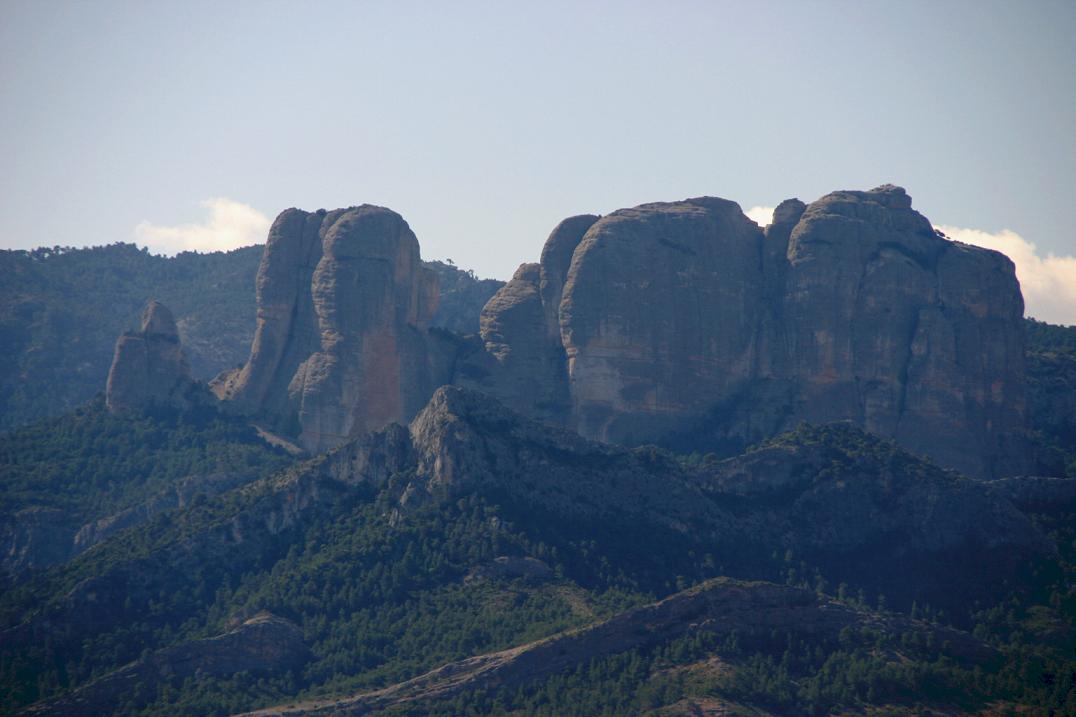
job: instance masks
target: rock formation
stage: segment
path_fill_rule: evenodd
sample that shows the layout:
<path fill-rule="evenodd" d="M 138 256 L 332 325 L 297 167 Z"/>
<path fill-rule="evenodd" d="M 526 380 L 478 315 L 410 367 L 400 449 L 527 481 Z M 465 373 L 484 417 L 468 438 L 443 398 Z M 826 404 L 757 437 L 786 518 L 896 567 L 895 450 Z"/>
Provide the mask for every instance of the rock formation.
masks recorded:
<path fill-rule="evenodd" d="M 1022 302 L 1012 263 L 1000 253 L 949 242 L 913 209 L 904 189 L 888 185 L 869 191 L 837 191 L 807 206 L 795 199 L 782 202 L 765 232 L 744 216 L 737 204 L 712 197 L 645 205 L 573 224 L 580 237 L 546 244 L 541 265 L 524 265 L 483 311 L 483 336 L 498 370 L 477 385 L 534 416 L 573 427 L 588 438 L 628 444 L 656 442 L 687 450 L 736 450 L 805 421 L 820 423 L 846 419 L 972 476 L 995 477 L 1023 469 L 1020 438 L 1025 426 Z"/>
<path fill-rule="evenodd" d="M 480 332 L 485 351 L 463 356 L 454 382 L 493 394 L 511 408 L 556 425 L 570 424 L 571 405 L 567 381 L 567 364 L 560 332 L 559 306 L 572 255 L 585 233 L 599 218 L 592 215 L 581 215 L 565 219 L 553 230 L 544 247 L 540 264 L 523 264 L 510 281 L 492 296 L 481 312 Z"/>
<path fill-rule="evenodd" d="M 271 229 L 258 278 L 258 327 L 248 363 L 215 383 L 215 391 L 237 410 L 261 417 L 315 451 L 338 445 L 349 437 L 413 417 L 437 387 L 448 382 L 482 390 L 530 417 L 576 430 L 587 438 L 630 445 L 657 443 L 681 450 L 731 453 L 799 424 L 848 420 L 971 476 L 996 477 L 1025 471 L 1025 403 L 1022 302 L 1012 263 L 1001 254 L 948 241 L 917 213 L 904 189 L 888 185 L 872 190 L 834 192 L 809 205 L 794 199 L 781 203 L 765 231 L 748 219 L 733 201 L 704 197 L 569 218 L 553 229 L 537 264 L 526 264 L 484 305 L 477 340 L 425 330 L 437 302 L 436 278 L 420 262 L 417 240 L 401 217 L 386 209 L 366 205 L 332 212 L 285 211 Z"/>
<path fill-rule="evenodd" d="M 175 322 L 171 312 L 161 303 L 151 299 L 143 311 L 140 331 L 124 333 L 117 341 L 106 389 L 106 406 L 114 413 L 141 410 L 155 406 L 186 407 L 210 400 L 208 393 L 191 378 L 189 366 L 181 346 Z"/>
<path fill-rule="evenodd" d="M 417 239 L 400 215 L 380 207 L 365 205 L 346 209 L 310 213 L 291 208 L 281 214 L 271 228 L 257 279 L 257 326 L 249 360 L 241 368 L 214 381 L 214 391 L 237 410 L 263 417 L 278 429 L 297 437 L 305 448 L 316 451 L 335 446 L 352 436 L 380 428 L 391 422 L 406 422 L 423 406 L 436 386 L 448 381 L 449 362 L 440 362 L 428 344 L 426 329 L 437 303 L 437 275 L 422 265 Z"/>
<path fill-rule="evenodd" d="M 787 372 L 796 382 L 801 407 L 794 418 L 818 422 L 847 419 L 971 475 L 990 476 L 1020 468 L 1008 441 L 1020 434 L 1025 424 L 1022 299 L 1012 262 L 1002 254 L 945 240 L 934 231 L 926 218 L 911 209 L 911 200 L 900 187 L 884 186 L 870 192 L 835 192 L 808 206 L 792 233 L 787 255 L 789 265 L 783 298 L 783 334 L 787 349 Z"/>

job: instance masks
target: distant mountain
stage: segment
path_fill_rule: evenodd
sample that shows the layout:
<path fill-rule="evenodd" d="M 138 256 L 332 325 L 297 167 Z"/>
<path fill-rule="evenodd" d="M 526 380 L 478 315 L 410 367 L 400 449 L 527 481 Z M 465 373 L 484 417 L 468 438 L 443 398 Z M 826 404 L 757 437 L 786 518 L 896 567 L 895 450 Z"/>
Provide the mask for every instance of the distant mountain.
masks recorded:
<path fill-rule="evenodd" d="M 82 249 L 56 247 L 24 251 L 0 250 L 0 431 L 63 413 L 85 403 L 103 390 L 118 334 L 137 326 L 140 312 L 148 299 L 159 299 L 173 311 L 194 377 L 206 380 L 246 360 L 255 328 L 255 279 L 264 248 L 260 246 L 207 254 L 185 252 L 173 257 L 155 256 L 131 244 L 118 244 Z M 481 306 L 503 283 L 482 279 L 444 262 L 428 264 L 440 277 L 443 295 L 432 324 L 463 333 L 476 333 Z"/>

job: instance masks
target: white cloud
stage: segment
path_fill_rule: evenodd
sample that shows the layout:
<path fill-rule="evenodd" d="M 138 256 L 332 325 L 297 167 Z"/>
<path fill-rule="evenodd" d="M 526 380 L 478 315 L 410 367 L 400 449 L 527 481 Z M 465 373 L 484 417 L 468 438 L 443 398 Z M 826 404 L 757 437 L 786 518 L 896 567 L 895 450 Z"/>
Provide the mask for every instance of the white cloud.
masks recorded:
<path fill-rule="evenodd" d="M 746 216 L 759 225 L 764 228 L 771 223 L 775 207 L 755 206 L 745 211 Z"/>
<path fill-rule="evenodd" d="M 139 223 L 134 229 L 137 242 L 148 247 L 151 252 L 171 255 L 184 251 L 197 251 L 201 252 L 224 251 L 260 243 L 265 241 L 271 222 L 267 216 L 250 206 L 223 197 L 204 200 L 200 204 L 210 212 L 206 222 L 173 226 L 159 226 L 145 220 Z"/>
<path fill-rule="evenodd" d="M 1051 253 L 1041 256 L 1035 244 L 1010 230 L 1004 229 L 996 233 L 991 233 L 980 230 L 941 225 L 937 227 L 949 237 L 958 241 L 995 250 L 1004 253 L 1014 262 L 1026 305 L 1025 315 L 1044 321 L 1057 324 L 1076 325 L 1076 257 L 1070 255 L 1058 256 Z"/>

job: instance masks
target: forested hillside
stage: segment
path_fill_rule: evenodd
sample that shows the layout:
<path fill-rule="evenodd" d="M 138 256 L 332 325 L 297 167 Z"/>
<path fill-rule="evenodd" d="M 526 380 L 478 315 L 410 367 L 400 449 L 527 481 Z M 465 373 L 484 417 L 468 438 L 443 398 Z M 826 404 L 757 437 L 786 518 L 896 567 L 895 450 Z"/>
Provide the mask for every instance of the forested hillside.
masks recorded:
<path fill-rule="evenodd" d="M 1076 327 L 1056 326 L 1028 319 L 1025 323 L 1027 334 L 1027 354 L 1028 406 L 1032 429 L 1038 432 L 1047 448 L 1057 453 L 1056 462 L 1063 464 L 1065 473 L 1076 479 Z"/>
<path fill-rule="evenodd" d="M 0 430 L 21 425 L 38 418 L 56 415 L 82 404 L 103 390 L 116 338 L 135 324 L 147 299 L 156 298 L 173 308 L 194 374 L 205 379 L 245 358 L 254 329 L 254 279 L 261 253 L 260 245 L 212 255 L 186 252 L 171 258 L 153 255 L 130 244 L 119 244 L 83 249 L 60 248 L 0 252 L 0 404 Z"/>
<path fill-rule="evenodd" d="M 803 428 L 730 461 L 601 446 L 521 419 L 476 394 L 443 388 L 409 431 L 394 426 L 240 489 L 167 511 L 5 591 L 0 603 L 0 665 L 7 712 L 45 698 L 31 714 L 68 714 L 73 708 L 128 715 L 216 715 L 328 697 L 355 701 L 345 714 L 493 714 L 692 714 L 693 704 L 747 705 L 745 714 L 815 714 L 885 705 L 891 714 L 1022 705 L 1044 715 L 1073 707 L 1071 643 L 1076 612 L 1073 497 L 1062 482 L 987 485 L 955 476 L 850 427 Z M 422 676 L 439 666 L 501 650 L 505 652 Z M 486 683 L 481 664 L 496 665 L 504 681 Z M 771 583 L 705 582 L 723 574 Z M 671 594 L 664 607 L 630 610 Z M 299 712 L 319 714 L 316 701 Z M 981 515 L 994 516 L 984 533 Z"/>

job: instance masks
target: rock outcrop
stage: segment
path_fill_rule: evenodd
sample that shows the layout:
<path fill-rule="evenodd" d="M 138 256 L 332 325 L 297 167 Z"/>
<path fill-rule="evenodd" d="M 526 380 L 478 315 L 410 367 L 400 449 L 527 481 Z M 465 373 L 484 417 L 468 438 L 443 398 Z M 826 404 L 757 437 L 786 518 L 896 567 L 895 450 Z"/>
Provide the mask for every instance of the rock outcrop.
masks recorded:
<path fill-rule="evenodd" d="M 331 212 L 285 211 L 271 229 L 258 279 L 258 327 L 248 363 L 214 382 L 217 395 L 316 452 L 361 433 L 412 419 L 439 385 L 451 383 L 484 391 L 530 417 L 579 431 L 586 438 L 629 445 L 656 443 L 680 450 L 731 454 L 806 421 L 818 424 L 847 420 L 973 477 L 993 478 L 1027 472 L 1022 300 L 1012 263 L 999 253 L 947 241 L 915 210 L 903 189 L 888 185 L 869 191 L 840 191 L 807 205 L 794 199 L 781 203 L 765 231 L 747 218 L 734 201 L 705 197 L 569 218 L 553 229 L 537 264 L 526 264 L 484 305 L 478 339 L 426 330 L 437 303 L 436 277 L 420 263 L 417 240 L 402 218 L 389 210 L 369 205 Z"/>
<path fill-rule="evenodd" d="M 570 425 L 572 412 L 568 383 L 567 362 L 560 330 L 560 304 L 572 256 L 587 230 L 599 219 L 593 215 L 580 215 L 563 220 L 549 236 L 543 249 L 540 264 L 523 264 L 509 281 L 490 299 L 481 312 L 480 332 L 485 351 L 462 356 L 455 378 L 456 383 L 493 394 L 509 407 L 555 425 Z"/>
<path fill-rule="evenodd" d="M 846 419 L 972 476 L 991 477 L 1016 473 L 1024 468 L 1025 401 L 1021 296 L 1012 263 L 1000 253 L 947 241 L 914 209 L 904 189 L 888 185 L 869 191 L 837 191 L 807 206 L 795 199 L 782 202 L 765 232 L 744 216 L 737 204 L 712 197 L 645 205 L 572 224 L 580 238 L 548 243 L 540 265 L 525 265 L 483 310 L 483 337 L 500 370 L 478 385 L 534 416 L 572 427 L 588 438 L 628 444 L 656 442 L 687 450 L 737 450 L 806 421 L 819 423 Z"/>
<path fill-rule="evenodd" d="M 114 413 L 144 410 L 153 407 L 187 407 L 212 401 L 209 394 L 191 378 L 190 369 L 181 345 L 175 321 L 171 312 L 161 302 L 150 300 L 143 311 L 140 331 L 124 333 L 117 341 L 106 389 L 106 406 Z"/>
<path fill-rule="evenodd" d="M 793 230 L 787 255 L 789 265 L 783 300 L 788 373 L 796 382 L 800 407 L 793 418 L 818 422 L 849 419 L 879 435 L 894 437 L 898 442 L 970 475 L 991 477 L 1020 470 L 1019 451 L 1008 443 L 1025 428 L 1022 299 L 1011 260 L 999 253 L 948 241 L 935 232 L 926 218 L 911 209 L 911 199 L 902 189 L 888 185 L 869 192 L 835 192 L 810 205 Z"/>
<path fill-rule="evenodd" d="M 406 422 L 423 406 L 436 386 L 449 381 L 450 359 L 440 361 L 430 349 L 426 329 L 437 305 L 437 275 L 422 264 L 417 239 L 400 215 L 380 207 L 365 205 L 346 209 L 310 213 L 294 209 L 283 212 L 272 226 L 257 278 L 257 326 L 249 360 L 241 368 L 214 381 L 214 392 L 237 410 L 268 419 L 276 429 L 298 437 L 303 447 L 316 452 L 339 444 L 351 436 L 378 429 L 391 422 Z"/>

